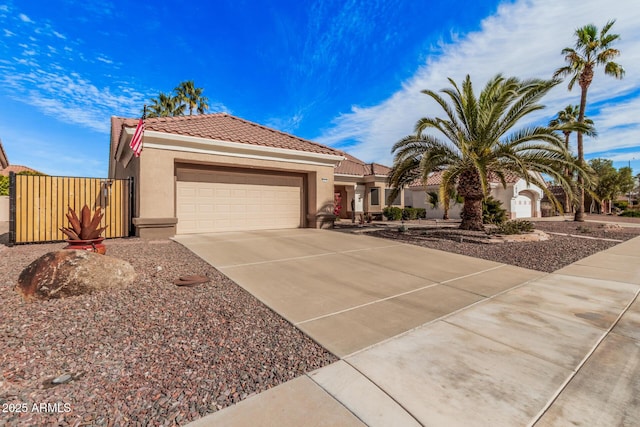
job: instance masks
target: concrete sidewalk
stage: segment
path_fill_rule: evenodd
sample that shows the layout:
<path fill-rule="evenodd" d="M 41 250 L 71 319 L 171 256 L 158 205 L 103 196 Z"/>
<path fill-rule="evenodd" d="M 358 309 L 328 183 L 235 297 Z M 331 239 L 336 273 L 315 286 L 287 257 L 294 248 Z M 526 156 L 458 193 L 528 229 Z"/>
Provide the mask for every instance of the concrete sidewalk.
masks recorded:
<path fill-rule="evenodd" d="M 182 236 L 177 239 L 341 357 L 340 361 L 196 421 L 191 426 L 291 426 L 358 425 L 381 426 L 406 425 L 572 425 L 640 425 L 640 405 L 635 398 L 640 390 L 640 303 L 635 302 L 640 286 L 640 237 L 584 259 L 554 273 L 547 274 L 368 237 L 314 230 L 290 230 L 270 233 Z"/>

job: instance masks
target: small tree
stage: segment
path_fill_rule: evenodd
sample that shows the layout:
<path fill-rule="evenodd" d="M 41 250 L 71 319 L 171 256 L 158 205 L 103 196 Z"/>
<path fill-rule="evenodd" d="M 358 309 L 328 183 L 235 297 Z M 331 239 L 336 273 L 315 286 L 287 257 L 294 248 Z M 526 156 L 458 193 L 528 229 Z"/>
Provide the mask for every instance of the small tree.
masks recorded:
<path fill-rule="evenodd" d="M 0 176 L 0 196 L 8 196 L 9 194 L 9 177 L 7 176 Z"/>
<path fill-rule="evenodd" d="M 609 200 L 614 201 L 619 195 L 628 193 L 633 190 L 634 184 L 630 167 L 624 167 L 616 170 L 613 164 L 612 160 L 597 158 L 589 161 L 589 165 L 593 170 L 595 177 L 595 181 L 592 187 L 592 192 L 600 201 Z M 602 213 L 602 207 L 598 210 Z"/>

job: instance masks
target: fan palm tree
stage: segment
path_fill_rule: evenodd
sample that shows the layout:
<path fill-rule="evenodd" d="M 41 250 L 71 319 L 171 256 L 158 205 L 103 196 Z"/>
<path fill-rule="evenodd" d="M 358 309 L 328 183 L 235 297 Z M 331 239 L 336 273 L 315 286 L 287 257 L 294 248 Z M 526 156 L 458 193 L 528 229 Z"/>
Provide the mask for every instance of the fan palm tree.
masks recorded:
<path fill-rule="evenodd" d="M 147 108 L 146 116 L 150 118 L 157 117 L 171 117 L 184 115 L 185 105 L 179 103 L 177 99 L 169 94 L 167 94 L 160 92 L 157 98 L 151 98 L 151 104 Z"/>
<path fill-rule="evenodd" d="M 585 113 L 588 89 L 593 80 L 595 66 L 604 66 L 605 74 L 621 79 L 624 75 L 624 68 L 612 60 L 621 54 L 619 50 L 610 46 L 621 37 L 617 34 L 608 34 L 616 20 L 611 20 L 604 25 L 599 34 L 597 27 L 591 24 L 578 28 L 575 32 L 576 41 L 575 48 L 564 48 L 562 52 L 568 65 L 557 69 L 554 74 L 554 78 L 559 77 L 571 76 L 568 87 L 570 91 L 577 81 L 581 89 L 580 107 L 578 117 L 578 123 L 585 123 Z M 584 221 L 584 184 L 582 176 L 578 176 L 578 204 L 575 214 L 574 221 Z M 584 166 L 583 132 L 578 132 L 577 140 L 578 160 Z"/>
<path fill-rule="evenodd" d="M 538 172 L 556 179 L 570 193 L 571 187 L 563 172 L 564 168 L 575 163 L 556 130 L 562 129 L 539 126 L 511 131 L 520 119 L 545 107 L 537 102 L 552 88 L 558 84 L 559 80 L 521 80 L 498 75 L 489 81 L 478 97 L 474 94 L 471 78 L 467 75 L 460 88 L 452 79 L 448 79 L 453 87 L 441 90 L 445 97 L 431 90 L 421 91 L 436 101 L 444 111 L 446 118 L 426 117 L 417 121 L 414 133 L 397 142 L 393 147 L 394 159 L 389 181 L 394 193 L 400 192 L 404 185 L 419 177 L 424 181 L 432 171 L 442 171 L 441 194 L 454 185 L 459 195 L 464 198 L 460 229 L 482 230 L 482 201 L 489 193 L 489 177 L 496 177 L 506 189 L 506 173 L 512 173 L 542 188 L 551 200 L 559 207 L 557 199 L 552 195 Z M 577 173 L 583 173 L 583 169 L 576 166 Z"/>
<path fill-rule="evenodd" d="M 189 115 L 192 115 L 194 108 L 200 114 L 204 114 L 209 107 L 208 104 L 208 98 L 202 95 L 204 89 L 195 87 L 194 81 L 190 80 L 181 83 L 173 90 L 175 90 L 178 101 L 185 104 L 189 110 Z"/>
<path fill-rule="evenodd" d="M 564 110 L 560 110 L 554 119 L 550 120 L 549 126 L 554 127 L 565 125 L 572 125 L 578 122 L 579 109 L 579 105 L 567 105 Z M 584 133 L 590 136 L 597 136 L 593 121 L 585 116 L 584 119 L 584 124 L 588 126 L 588 130 Z M 570 136 L 572 132 L 571 127 L 565 127 L 562 131 L 565 138 L 565 147 L 570 151 Z M 569 194 L 565 194 L 565 208 L 568 210 L 573 211 L 572 204 L 570 200 Z M 573 174 L 572 169 L 566 168 L 565 173 L 568 180 L 571 180 Z"/>

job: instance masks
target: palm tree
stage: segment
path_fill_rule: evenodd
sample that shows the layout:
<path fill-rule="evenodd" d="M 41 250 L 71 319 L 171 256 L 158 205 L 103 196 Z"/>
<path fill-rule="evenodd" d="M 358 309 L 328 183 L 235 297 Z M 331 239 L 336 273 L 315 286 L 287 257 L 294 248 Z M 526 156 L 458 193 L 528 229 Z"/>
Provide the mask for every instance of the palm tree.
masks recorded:
<path fill-rule="evenodd" d="M 570 136 L 572 132 L 571 126 L 575 125 L 577 123 L 579 112 L 579 105 L 567 105 L 564 110 L 560 110 L 554 119 L 550 120 L 549 125 L 551 127 L 557 127 L 565 125 L 569 125 L 569 127 L 565 126 L 562 132 L 565 138 L 565 146 L 568 151 L 570 148 Z M 595 130 L 593 121 L 585 116 L 584 119 L 584 124 L 588 126 L 587 130 L 585 133 L 590 136 L 596 136 L 597 134 Z M 569 194 L 565 194 L 565 208 L 568 210 L 573 211 L 572 204 L 570 200 Z M 573 174 L 572 169 L 566 167 L 565 172 L 568 180 L 571 180 Z"/>
<path fill-rule="evenodd" d="M 175 89 L 177 99 L 188 107 L 189 111 L 189 115 L 193 115 L 193 110 L 196 109 L 199 114 L 204 114 L 209 107 L 208 104 L 208 98 L 202 95 L 204 89 L 195 87 L 194 81 L 190 80 L 180 83 Z"/>
<path fill-rule="evenodd" d="M 171 117 L 184 115 L 185 105 L 179 103 L 176 97 L 160 92 L 157 98 L 152 98 L 151 103 L 148 107 L 146 116 L 150 118 L 157 117 Z"/>
<path fill-rule="evenodd" d="M 568 65 L 557 69 L 554 74 L 554 78 L 559 77 L 571 76 L 568 87 L 570 91 L 577 81 L 581 89 L 581 96 L 578 123 L 585 123 L 585 114 L 588 89 L 592 82 L 595 66 L 604 66 L 605 74 L 621 79 L 624 75 L 624 70 L 622 66 L 612 60 L 620 55 L 620 51 L 610 46 L 621 37 L 617 34 L 608 33 L 616 20 L 610 20 L 601 30 L 599 34 L 596 26 L 590 24 L 575 30 L 576 42 L 575 48 L 564 48 L 562 52 Z M 578 176 L 578 205 L 574 216 L 574 221 L 584 221 L 584 184 L 582 176 Z M 577 142 L 578 156 L 579 163 L 584 166 L 583 132 L 578 132 Z"/>
<path fill-rule="evenodd" d="M 468 75 L 460 87 L 450 78 L 451 87 L 441 90 L 450 100 L 430 90 L 421 91 L 436 101 L 445 112 L 446 118 L 426 117 L 419 120 L 415 127 L 415 133 L 400 140 L 393 146 L 394 160 L 389 179 L 393 192 L 400 192 L 403 186 L 418 176 L 425 181 L 431 171 L 442 171 L 441 194 L 454 185 L 459 195 L 464 198 L 460 229 L 482 230 L 482 201 L 489 193 L 489 177 L 494 176 L 506 187 L 505 173 L 510 172 L 542 188 L 551 200 L 558 206 L 558 202 L 548 189 L 541 176 L 530 172 L 540 172 L 556 179 L 570 193 L 571 187 L 563 172 L 564 168 L 575 163 L 556 130 L 561 129 L 538 126 L 511 131 L 519 120 L 531 113 L 544 108 L 538 101 L 560 81 L 533 79 L 521 81 L 514 77 L 508 78 L 498 75 L 489 81 L 477 98 L 474 93 L 471 80 Z M 575 167 L 579 173 L 584 173 L 581 167 Z"/>

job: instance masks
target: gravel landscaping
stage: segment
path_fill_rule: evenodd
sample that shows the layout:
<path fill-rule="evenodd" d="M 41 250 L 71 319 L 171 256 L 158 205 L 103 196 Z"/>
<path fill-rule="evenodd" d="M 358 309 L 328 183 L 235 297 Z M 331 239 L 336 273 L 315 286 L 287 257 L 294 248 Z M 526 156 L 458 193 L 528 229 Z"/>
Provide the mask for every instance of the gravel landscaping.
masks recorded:
<path fill-rule="evenodd" d="M 135 238 L 107 240 L 108 255 L 130 261 L 139 276 L 130 289 L 42 302 L 24 303 L 14 289 L 20 272 L 42 254 L 64 247 L 62 243 L 5 247 L 7 233 L 0 235 L 0 290 L 2 294 L 0 315 L 0 425 L 19 426 L 165 426 L 182 425 L 332 362 L 337 359 L 223 275 L 179 244 L 169 240 L 147 241 Z M 487 243 L 486 234 L 460 231 L 448 224 L 415 228 L 403 233 L 397 231 L 398 223 L 387 223 L 371 231 L 371 235 L 548 272 L 554 271 L 584 257 L 640 235 L 640 228 L 611 228 L 598 223 L 538 222 L 535 228 L 551 233 L 548 241 L 517 243 Z M 209 282 L 192 287 L 177 287 L 172 281 L 187 275 L 205 275 Z M 53 378 L 59 378 L 64 384 L 52 385 Z"/>
<path fill-rule="evenodd" d="M 553 222 L 542 221 L 534 222 L 535 228 L 549 234 L 549 240 L 544 241 L 522 242 L 490 243 L 488 233 L 458 230 L 456 225 L 450 223 L 437 227 L 433 225 L 427 226 L 414 226 L 404 233 L 397 232 L 397 226 L 370 231 L 367 235 L 396 240 L 425 247 L 499 262 L 545 272 L 552 272 L 588 256 L 616 245 L 623 241 L 640 236 L 640 228 L 620 227 L 592 222 L 576 223 L 572 221 L 563 221 Z M 639 220 L 625 221 L 640 224 Z M 603 217 L 604 221 L 612 217 Z"/>
<path fill-rule="evenodd" d="M 0 289 L 2 296 L 0 314 L 0 425 L 21 426 L 139 426 L 182 425 L 332 362 L 337 359 L 238 286 L 182 246 L 172 241 L 147 242 L 133 238 L 106 241 L 109 255 L 130 261 L 139 276 L 131 289 L 43 302 L 24 303 L 13 288 L 22 269 L 42 254 L 62 248 L 63 244 L 22 245 L 9 248 L 0 245 Z M 206 275 L 211 281 L 192 287 L 177 287 L 173 283 L 179 276 Z M 71 381 L 52 387 L 51 380 L 67 374 Z"/>

